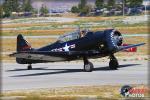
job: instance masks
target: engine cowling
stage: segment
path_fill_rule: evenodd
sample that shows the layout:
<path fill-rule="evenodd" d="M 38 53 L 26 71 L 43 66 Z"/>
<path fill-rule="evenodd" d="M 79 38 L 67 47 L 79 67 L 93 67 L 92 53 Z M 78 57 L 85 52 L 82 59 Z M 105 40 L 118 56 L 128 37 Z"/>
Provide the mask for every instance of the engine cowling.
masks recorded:
<path fill-rule="evenodd" d="M 108 46 L 108 51 L 113 52 L 117 50 L 120 45 L 121 47 L 123 40 L 123 38 L 120 32 L 114 29 L 109 29 L 111 30 L 106 30 L 104 31 L 106 42 L 107 48 Z"/>

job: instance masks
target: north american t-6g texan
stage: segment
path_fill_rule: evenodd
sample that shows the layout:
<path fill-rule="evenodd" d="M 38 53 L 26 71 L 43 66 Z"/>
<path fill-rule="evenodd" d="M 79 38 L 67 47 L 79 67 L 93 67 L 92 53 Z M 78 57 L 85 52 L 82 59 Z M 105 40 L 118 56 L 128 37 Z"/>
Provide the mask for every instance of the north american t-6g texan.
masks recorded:
<path fill-rule="evenodd" d="M 109 56 L 110 60 L 109 64 L 109 68 L 113 70 L 117 69 L 119 66 L 118 62 L 115 56 L 114 57 L 114 53 L 127 50 L 127 51 L 134 50 L 138 46 L 144 45 L 145 43 L 134 44 L 128 45 L 123 45 L 123 38 L 120 32 L 114 29 L 107 29 L 103 31 L 95 31 L 97 32 L 82 30 L 83 31 L 76 30 L 76 31 L 65 34 L 59 37 L 57 41 L 51 44 L 38 48 L 32 48 L 30 44 L 25 40 L 21 34 L 20 33 L 17 37 L 17 51 L 14 53 L 10 54 L 11 57 L 16 57 L 16 62 L 20 64 L 28 64 L 28 65 L 27 69 L 30 70 L 32 69 L 32 65 L 30 64 L 40 63 L 55 62 L 66 61 L 79 60 L 83 59 L 84 65 L 84 71 L 89 72 L 91 72 L 92 71 L 94 66 L 93 65 L 88 59 L 91 58 L 99 58 L 107 56 Z"/>

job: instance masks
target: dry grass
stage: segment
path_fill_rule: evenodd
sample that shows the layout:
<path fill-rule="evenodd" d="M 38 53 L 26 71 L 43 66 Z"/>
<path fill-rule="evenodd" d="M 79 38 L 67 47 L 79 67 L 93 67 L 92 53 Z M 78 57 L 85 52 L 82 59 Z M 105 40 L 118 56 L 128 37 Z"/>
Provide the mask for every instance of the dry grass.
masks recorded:
<path fill-rule="evenodd" d="M 43 35 L 58 35 L 62 34 L 66 32 L 72 31 L 74 29 L 54 29 L 52 30 L 6 30 L 2 31 L 2 36 L 8 35 L 11 36 L 16 36 L 17 34 L 30 35 L 36 35 L 34 36 Z"/>
<path fill-rule="evenodd" d="M 132 34 L 136 33 L 134 34 L 139 33 L 144 33 L 148 34 L 149 32 L 149 27 L 144 27 L 140 26 L 142 27 L 126 27 L 122 28 L 124 27 L 116 28 L 117 29 L 122 33 L 126 34 L 126 33 L 130 34 L 128 33 Z"/>
<path fill-rule="evenodd" d="M 9 24 L 2 24 L 2 28 L 8 28 L 23 27 L 38 26 L 42 26 L 53 25 L 57 25 L 70 24 L 74 24 L 74 22 L 68 22 L 58 23 L 54 22 L 51 22 L 47 23 L 31 23 L 33 24 L 29 23 L 17 23 L 11 24 L 13 23 Z M 83 17 L 71 16 L 67 16 L 70 18 L 71 17 L 72 18 L 76 18 L 81 20 L 82 21 L 101 21 L 108 20 L 112 20 L 120 18 L 123 18 L 121 17 Z M 17 20 L 16 18 L 15 20 Z"/>
<path fill-rule="evenodd" d="M 106 17 L 99 17 L 101 16 L 95 17 L 78 17 L 74 15 L 72 16 L 71 17 L 71 18 L 75 18 L 79 19 L 79 21 L 71 22 L 55 23 L 57 22 L 47 23 L 31 23 L 33 24 L 27 23 L 20 23 L 6 24 L 2 24 L 2 28 L 17 28 L 30 27 L 31 29 L 27 30 L 13 30 L 15 29 L 9 30 L 3 30 L 2 32 L 2 36 L 13 36 L 11 35 L 15 36 L 20 33 L 24 35 L 57 35 L 62 34 L 66 32 L 69 32 L 76 29 L 71 28 L 57 29 L 50 29 L 42 30 L 42 28 L 37 30 L 32 30 L 32 28 L 33 27 L 39 26 L 44 27 L 51 25 L 54 26 L 70 25 L 76 25 L 80 24 L 79 25 L 83 23 L 84 22 L 90 22 L 105 21 L 119 19 L 123 18 L 122 16 Z M 143 26 L 141 25 L 135 25 L 131 26 L 126 25 L 122 26 L 119 26 L 115 28 L 117 29 L 123 33 L 149 33 L 149 27 L 144 25 Z M 104 26 L 100 27 L 93 27 L 92 30 L 95 31 L 99 30 L 103 30 L 107 28 L 109 28 L 109 25 L 108 27 Z M 16 18 L 15 20 L 17 20 Z"/>
<path fill-rule="evenodd" d="M 117 99 L 121 98 L 123 99 L 122 95 L 120 94 L 120 90 L 122 86 L 123 85 L 105 85 L 101 86 L 81 86 L 67 87 L 59 88 L 43 89 L 33 90 L 13 91 L 8 91 L 3 94 L 5 96 L 22 96 L 26 98 L 20 100 L 29 100 L 30 97 L 30 100 L 48 100 L 44 98 L 46 98 L 50 99 L 54 98 L 54 100 L 60 100 L 59 98 L 61 98 L 61 100 L 71 100 L 75 100 L 79 98 L 88 98 L 92 97 L 96 99 L 96 98 L 101 99 Z M 148 90 L 148 86 L 144 85 L 131 85 L 132 87 L 141 88 Z M 148 91 L 143 95 L 146 97 L 148 97 Z M 37 99 L 32 99 L 35 98 Z"/>
<path fill-rule="evenodd" d="M 17 34 L 30 35 L 36 35 L 34 36 L 43 35 L 60 35 L 65 33 L 68 32 L 75 30 L 76 29 L 70 28 L 65 28 L 63 29 L 57 29 L 43 30 L 3 30 L 2 32 L 2 36 L 8 36 L 6 35 L 11 36 L 16 36 Z M 148 27 L 116 27 L 115 29 L 119 30 L 120 32 L 125 34 L 128 33 L 134 34 L 139 33 L 149 33 Z M 108 29 L 109 27 L 108 28 L 104 27 L 100 27 L 98 28 L 92 28 L 93 31 L 104 30 L 104 29 Z"/>
<path fill-rule="evenodd" d="M 40 39 L 30 39 L 32 38 L 26 40 L 33 46 L 31 47 L 38 48 L 53 42 L 57 40 L 54 38 L 44 39 L 46 38 Z M 16 39 L 2 39 L 2 52 L 5 52 L 16 51 Z"/>
<path fill-rule="evenodd" d="M 7 24 L 2 24 L 2 28 L 10 28 L 23 27 L 29 27 L 38 26 L 42 26 L 55 25 L 61 25 L 68 24 L 66 25 L 73 24 L 74 24 L 74 22 L 70 22 L 60 23 L 52 22 L 48 22 L 50 23 L 31 23 L 33 24 L 29 23 L 21 23 Z"/>
<path fill-rule="evenodd" d="M 106 21 L 111 20 L 119 19 L 124 18 L 122 16 L 118 16 L 106 17 L 99 16 L 95 17 L 94 16 L 92 17 L 75 17 L 77 18 L 81 20 L 81 21 L 85 21 L 90 22 L 88 21 L 92 22 L 93 21 L 94 22 L 99 21 L 103 21 L 108 20 Z"/>

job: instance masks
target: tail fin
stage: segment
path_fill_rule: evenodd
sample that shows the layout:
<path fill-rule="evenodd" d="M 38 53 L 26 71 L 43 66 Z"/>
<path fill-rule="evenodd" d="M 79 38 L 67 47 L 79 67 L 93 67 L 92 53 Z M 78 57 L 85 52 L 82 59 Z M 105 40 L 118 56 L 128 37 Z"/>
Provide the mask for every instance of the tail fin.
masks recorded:
<path fill-rule="evenodd" d="M 17 52 L 22 51 L 28 51 L 32 49 L 31 46 L 24 38 L 20 33 L 17 37 Z"/>

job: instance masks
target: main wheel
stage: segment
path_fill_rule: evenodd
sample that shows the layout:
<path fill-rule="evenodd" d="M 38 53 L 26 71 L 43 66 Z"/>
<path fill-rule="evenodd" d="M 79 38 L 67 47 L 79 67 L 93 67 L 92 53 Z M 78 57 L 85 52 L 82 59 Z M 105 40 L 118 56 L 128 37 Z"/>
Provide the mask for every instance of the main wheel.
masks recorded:
<path fill-rule="evenodd" d="M 117 59 L 113 59 L 115 58 L 111 59 L 110 58 L 109 67 L 111 70 L 116 70 L 119 66 Z"/>
<path fill-rule="evenodd" d="M 27 69 L 30 70 L 32 69 L 32 65 L 30 65 L 32 64 L 28 65 Z"/>
<path fill-rule="evenodd" d="M 87 62 L 89 63 L 84 64 L 84 71 L 87 72 L 92 72 L 94 66 L 93 65 L 91 62 Z"/>

